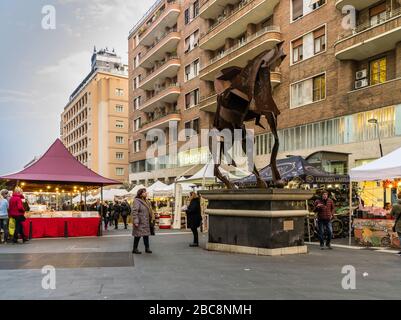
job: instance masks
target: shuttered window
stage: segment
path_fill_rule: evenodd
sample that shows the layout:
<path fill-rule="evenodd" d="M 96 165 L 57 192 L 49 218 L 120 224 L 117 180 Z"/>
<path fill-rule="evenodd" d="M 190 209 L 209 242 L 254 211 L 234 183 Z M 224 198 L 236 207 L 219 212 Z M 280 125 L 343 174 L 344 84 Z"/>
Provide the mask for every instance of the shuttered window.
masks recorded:
<path fill-rule="evenodd" d="M 303 16 L 303 0 L 292 0 L 292 20 L 294 21 Z"/>

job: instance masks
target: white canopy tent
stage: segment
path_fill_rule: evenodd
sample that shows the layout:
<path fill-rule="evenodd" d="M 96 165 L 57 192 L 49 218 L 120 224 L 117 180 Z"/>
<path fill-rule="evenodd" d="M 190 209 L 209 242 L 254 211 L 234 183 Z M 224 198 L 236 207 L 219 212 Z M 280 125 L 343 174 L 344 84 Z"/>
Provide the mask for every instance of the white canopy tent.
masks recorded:
<path fill-rule="evenodd" d="M 359 182 L 360 181 L 371 181 L 401 178 L 401 148 L 400 148 L 379 159 L 362 166 L 350 170 L 350 175 L 351 181 Z"/>
<path fill-rule="evenodd" d="M 103 201 L 114 201 L 115 199 L 115 197 L 122 197 L 127 195 L 128 193 L 126 190 L 122 189 L 111 189 L 107 190 L 104 190 L 103 193 Z M 98 194 L 93 196 L 93 200 L 97 200 L 101 198 L 101 194 L 99 192 Z"/>
<path fill-rule="evenodd" d="M 131 195 L 136 196 L 138 191 L 141 189 L 147 188 L 144 185 L 140 184 L 141 185 L 136 185 L 131 191 L 130 190 L 128 194 Z"/>
<path fill-rule="evenodd" d="M 159 197 L 171 197 L 175 195 L 176 186 L 176 182 L 162 189 L 155 189 L 154 192 L 154 196 Z M 194 184 L 186 183 L 179 183 L 181 186 L 183 195 L 189 195 L 189 193 L 195 190 L 196 192 L 196 187 Z"/>
<path fill-rule="evenodd" d="M 162 192 L 168 190 L 169 190 L 169 186 L 159 181 L 157 181 L 149 187 L 147 189 L 148 197 L 152 198 L 152 197 L 156 196 L 155 192 Z"/>

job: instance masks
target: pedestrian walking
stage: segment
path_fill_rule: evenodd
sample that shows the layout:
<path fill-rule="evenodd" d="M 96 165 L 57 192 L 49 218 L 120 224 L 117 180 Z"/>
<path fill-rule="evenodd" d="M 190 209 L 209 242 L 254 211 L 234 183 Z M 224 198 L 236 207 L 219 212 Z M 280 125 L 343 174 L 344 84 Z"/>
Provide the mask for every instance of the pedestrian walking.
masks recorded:
<path fill-rule="evenodd" d="M 129 215 L 131 214 L 131 210 L 130 206 L 127 201 L 128 200 L 124 200 L 121 204 L 121 214 L 124 224 L 125 230 L 129 229 L 128 228 L 127 220 Z"/>
<path fill-rule="evenodd" d="M 132 210 L 131 209 L 132 214 L 133 228 L 132 234 L 134 237 L 133 254 L 142 254 L 138 249 L 138 247 L 141 237 L 143 237 L 145 248 L 146 253 L 152 254 L 152 252 L 150 249 L 149 236 L 153 233 L 150 231 L 154 229 L 155 216 L 150 203 L 147 199 L 147 193 L 146 189 L 140 189 L 137 193 L 137 195 L 133 203 Z"/>
<path fill-rule="evenodd" d="M 395 218 L 395 222 L 393 228 L 393 232 L 397 232 L 398 236 L 401 242 L 401 193 L 399 193 L 397 199 L 398 200 L 396 204 L 393 205 L 392 209 L 390 214 Z M 401 255 L 401 251 L 397 254 Z"/>
<path fill-rule="evenodd" d="M 11 198 L 9 202 L 9 216 L 15 219 L 15 229 L 13 239 L 13 243 L 18 243 L 19 235 L 23 239 L 23 243 L 28 241 L 23 231 L 23 224 L 22 224 L 25 220 L 25 211 L 23 201 L 25 198 L 23 194 L 23 190 L 19 187 L 16 187 Z"/>
<path fill-rule="evenodd" d="M 9 219 L 8 214 L 9 203 L 8 202 L 8 190 L 3 189 L 0 193 L 0 233 L 2 229 L 3 231 L 3 236 L 4 234 L 3 241 L 0 237 L 0 243 L 4 243 L 8 242 L 8 234 L 9 236 L 8 223 Z"/>
<path fill-rule="evenodd" d="M 201 215 L 200 199 L 197 194 L 196 192 L 191 192 L 190 197 L 190 203 L 186 211 L 187 217 L 187 224 L 188 226 L 191 230 L 193 234 L 194 239 L 192 244 L 190 244 L 190 247 L 197 247 L 199 246 L 199 242 L 198 229 L 201 225 L 202 218 Z"/>
<path fill-rule="evenodd" d="M 331 242 L 333 235 L 332 219 L 334 218 L 334 210 L 335 212 L 334 202 L 330 199 L 327 191 L 323 191 L 321 199 L 316 200 L 315 205 L 315 212 L 317 212 L 318 224 L 318 231 L 321 249 L 323 250 L 325 245 L 325 230 L 327 231 L 327 235 L 326 246 L 328 249 L 332 249 Z"/>
<path fill-rule="evenodd" d="M 113 207 L 113 216 L 115 228 L 116 231 L 118 228 L 119 220 L 121 213 L 121 208 L 122 210 L 120 203 L 117 201 L 115 201 L 115 203 Z"/>
<path fill-rule="evenodd" d="M 111 228 L 113 225 L 113 218 L 114 206 L 112 201 L 111 200 L 108 204 L 108 223 Z"/>

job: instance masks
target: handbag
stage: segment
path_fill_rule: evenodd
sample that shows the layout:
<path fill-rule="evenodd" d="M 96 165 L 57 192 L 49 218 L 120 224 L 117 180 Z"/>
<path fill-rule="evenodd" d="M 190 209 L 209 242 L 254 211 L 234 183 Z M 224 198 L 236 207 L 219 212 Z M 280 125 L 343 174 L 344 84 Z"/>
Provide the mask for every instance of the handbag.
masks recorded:
<path fill-rule="evenodd" d="M 12 236 L 14 235 L 15 229 L 15 219 L 11 217 L 9 220 L 9 226 L 8 224 L 9 231 L 9 235 Z"/>
<path fill-rule="evenodd" d="M 150 222 L 150 232 L 151 236 L 155 236 L 155 223 Z"/>

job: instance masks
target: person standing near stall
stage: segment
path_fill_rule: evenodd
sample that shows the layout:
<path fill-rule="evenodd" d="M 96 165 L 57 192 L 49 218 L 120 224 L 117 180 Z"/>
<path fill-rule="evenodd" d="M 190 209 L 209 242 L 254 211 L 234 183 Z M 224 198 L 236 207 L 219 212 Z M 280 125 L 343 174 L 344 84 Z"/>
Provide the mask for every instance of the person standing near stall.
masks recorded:
<path fill-rule="evenodd" d="M 22 224 L 25 220 L 25 211 L 23 201 L 25 198 L 23 195 L 23 191 L 20 187 L 16 187 L 11 198 L 9 202 L 9 216 L 15 219 L 15 229 L 13 239 L 13 243 L 18 243 L 18 238 L 20 234 L 22 238 L 24 243 L 28 241 L 23 232 L 23 226 Z"/>
<path fill-rule="evenodd" d="M 125 230 L 129 229 L 128 228 L 127 219 L 130 214 L 131 214 L 131 210 L 130 206 L 127 201 L 128 200 L 124 200 L 121 204 L 121 214 L 124 224 Z"/>
<path fill-rule="evenodd" d="M 113 207 L 114 214 L 113 215 L 115 227 L 115 230 L 119 229 L 118 228 L 119 220 L 121 212 L 121 204 L 117 201 L 115 201 L 115 203 Z"/>
<path fill-rule="evenodd" d="M 8 202 L 8 190 L 3 189 L 0 193 L 0 231 L 3 230 L 4 234 L 4 240 L 2 241 L 0 237 L 0 244 L 1 242 L 5 243 L 8 242 L 8 237 L 9 233 L 8 228 L 8 219 L 9 221 L 8 212 L 9 205 Z"/>
<path fill-rule="evenodd" d="M 186 211 L 187 217 L 187 223 L 193 234 L 194 240 L 192 244 L 190 244 L 190 247 L 197 247 L 199 246 L 199 242 L 198 229 L 201 225 L 202 218 L 201 215 L 200 199 L 197 194 L 196 192 L 191 192 L 190 197 L 190 203 Z"/>
<path fill-rule="evenodd" d="M 321 199 L 316 200 L 315 205 L 315 212 L 317 212 L 318 218 L 318 229 L 320 244 L 321 249 L 323 250 L 325 245 L 325 230 L 327 230 L 328 236 L 327 234 L 326 246 L 328 249 L 332 249 L 331 244 L 331 240 L 333 236 L 333 231 L 332 222 L 331 222 L 334 216 L 335 207 L 334 206 L 334 202 L 330 199 L 327 191 L 323 191 Z"/>
<path fill-rule="evenodd" d="M 399 193 L 397 199 L 398 200 L 396 204 L 393 205 L 391 212 L 390 211 L 391 216 L 395 218 L 395 223 L 393 227 L 393 232 L 397 232 L 398 236 L 401 242 L 401 193 Z M 397 254 L 400 255 L 401 255 L 401 251 Z"/>
<path fill-rule="evenodd" d="M 151 205 L 147 199 L 147 193 L 146 189 L 140 189 L 137 193 L 137 195 L 133 203 L 131 213 L 132 214 L 133 228 L 132 234 L 134 237 L 134 244 L 132 254 L 142 254 L 138 249 L 138 247 L 141 237 L 143 237 L 145 248 L 146 253 L 152 254 L 152 252 L 150 249 L 149 236 L 154 233 L 154 228 L 155 216 L 153 211 Z"/>

